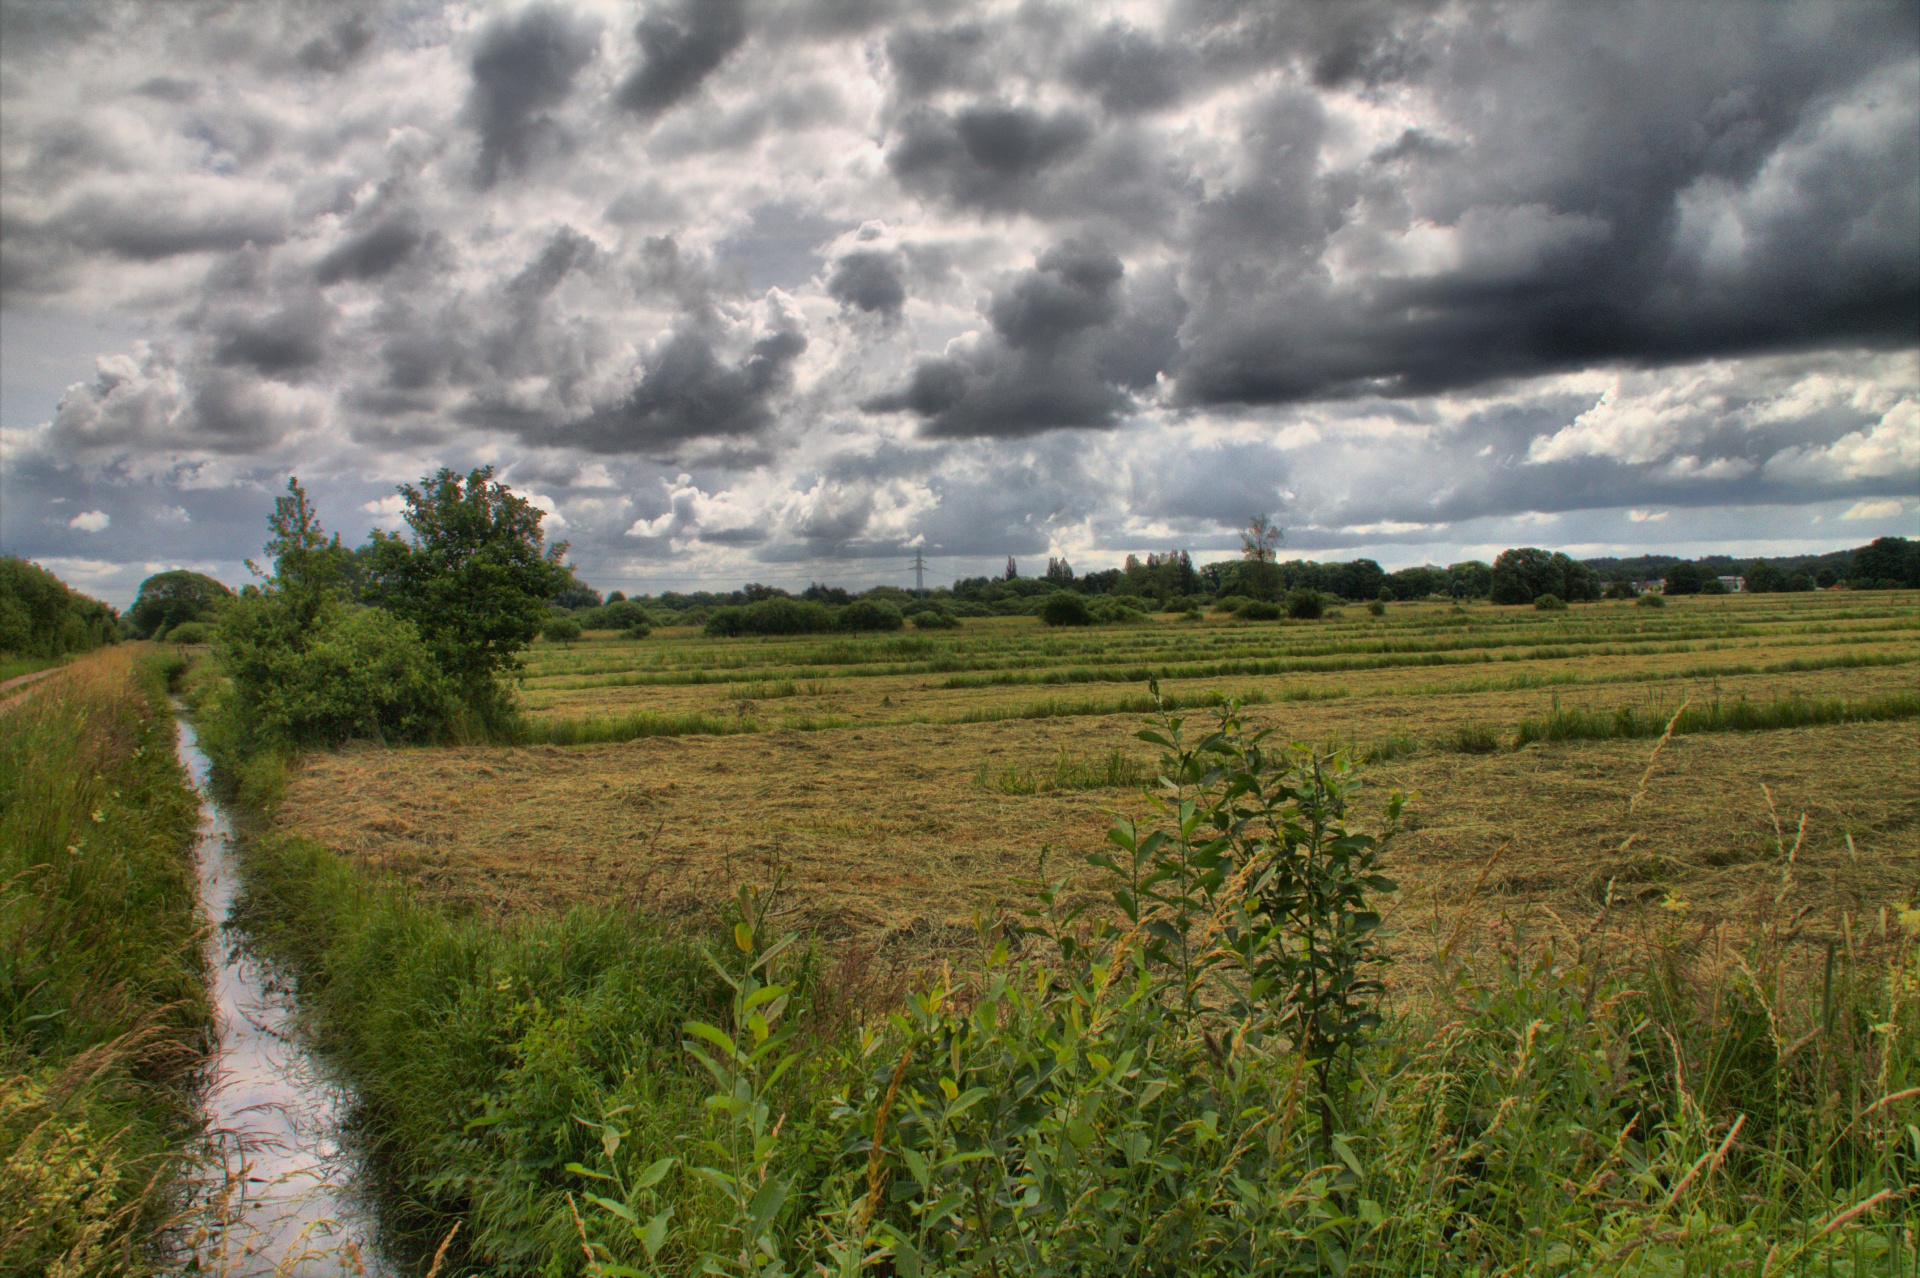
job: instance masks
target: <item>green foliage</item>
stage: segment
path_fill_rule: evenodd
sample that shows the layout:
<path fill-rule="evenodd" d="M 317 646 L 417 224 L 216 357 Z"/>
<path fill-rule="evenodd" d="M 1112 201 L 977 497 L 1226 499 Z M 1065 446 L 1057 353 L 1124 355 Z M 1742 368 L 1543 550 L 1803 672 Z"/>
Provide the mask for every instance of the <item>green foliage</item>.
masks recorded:
<path fill-rule="evenodd" d="M 1608 583 L 1603 592 L 1603 599 L 1619 601 L 1639 598 L 1639 592 L 1631 581 L 1617 580 Z"/>
<path fill-rule="evenodd" d="M 1139 597 L 1127 594 L 1109 594 L 1097 598 L 1086 608 L 1092 622 L 1104 624 L 1131 624 L 1146 620 L 1149 615 L 1146 602 Z M 1052 600 L 1062 598 L 1056 594 L 1048 599 L 1047 606 L 1055 606 Z M 1066 597 L 1077 600 L 1080 596 L 1072 595 Z"/>
<path fill-rule="evenodd" d="M 148 638 L 184 623 L 215 621 L 220 607 L 234 597 L 232 590 L 214 578 L 183 570 L 175 570 L 150 576 L 141 583 L 136 600 L 126 615 L 133 637 Z"/>
<path fill-rule="evenodd" d="M 831 610 L 821 603 L 776 596 L 743 606 L 719 608 L 709 616 L 705 624 L 705 634 L 715 637 L 735 637 L 747 635 L 784 635 L 825 632 L 834 629 L 834 617 Z"/>
<path fill-rule="evenodd" d="M 1373 600 L 1367 606 L 1367 610 L 1370 615 L 1377 617 L 1384 616 L 1386 609 L 1385 603 L 1379 600 Z"/>
<path fill-rule="evenodd" d="M 1673 596 L 1699 594 L 1710 575 L 1697 564 L 1681 561 L 1668 568 L 1663 578 L 1662 593 Z"/>
<path fill-rule="evenodd" d="M 59 578 L 35 564 L 11 555 L 0 557 L 0 654 L 47 659 L 88 651 L 118 639 L 117 620 L 112 610 L 102 603 L 72 591 Z"/>
<path fill-rule="evenodd" d="M 1853 552 L 1847 571 L 1849 584 L 1873 582 L 1884 588 L 1920 588 L 1920 542 L 1900 537 L 1882 537 Z"/>
<path fill-rule="evenodd" d="M 419 485 L 401 485 L 411 539 L 374 531 L 365 599 L 412 623 L 436 661 L 471 706 L 485 714 L 499 712 L 507 696 L 498 676 L 520 669 L 520 654 L 550 618 L 547 601 L 572 581 L 563 563 L 567 543 L 545 544 L 540 510 L 493 479 L 492 467 L 482 467 L 463 477 L 445 468 Z"/>
<path fill-rule="evenodd" d="M 1282 606 L 1275 602 L 1259 599 L 1245 601 L 1233 615 L 1243 620 L 1250 621 L 1267 621 L 1278 620 L 1283 614 Z"/>
<path fill-rule="evenodd" d="M 409 621 L 386 611 L 349 605 L 335 599 L 320 607 L 304 630 L 296 629 L 297 614 L 275 594 L 236 600 L 224 611 L 215 656 L 229 682 L 210 708 L 208 731 L 232 740 L 238 751 L 339 744 L 356 737 L 398 742 L 435 740 L 446 733 L 455 705 L 454 689 Z"/>
<path fill-rule="evenodd" d="M 1238 595 L 1229 595 L 1219 598 L 1214 605 L 1215 612 L 1231 615 L 1235 613 L 1249 601 L 1246 597 Z"/>
<path fill-rule="evenodd" d="M 1536 597 L 1533 601 L 1534 607 L 1540 611 L 1566 611 L 1567 603 L 1557 595 L 1551 594 L 1543 594 Z"/>
<path fill-rule="evenodd" d="M 1664 595 L 1650 592 L 1639 596 L 1636 602 L 1638 607 L 1650 609 L 1658 609 L 1666 607 Z"/>
<path fill-rule="evenodd" d="M 913 613 L 911 620 L 916 629 L 925 630 L 950 630 L 957 629 L 961 623 L 951 611 L 937 607 L 920 610 Z"/>
<path fill-rule="evenodd" d="M 1699 593 L 1707 595 L 1724 595 L 1730 593 L 1727 586 L 1716 576 L 1706 577 L 1702 583 Z"/>
<path fill-rule="evenodd" d="M 859 632 L 883 632 L 900 630 L 905 622 L 899 610 L 885 601 L 861 597 L 841 610 L 836 620 L 837 629 Z"/>
<path fill-rule="evenodd" d="M 1041 609 L 1040 616 L 1043 623 L 1049 626 L 1087 626 L 1095 619 L 1083 596 L 1069 591 L 1059 591 L 1046 597 Z"/>
<path fill-rule="evenodd" d="M 1531 603 L 1541 594 L 1552 594 L 1564 601 L 1580 602 L 1598 599 L 1600 594 L 1599 580 L 1591 568 L 1573 560 L 1562 552 L 1548 552 L 1539 548 L 1525 547 L 1505 551 L 1496 560 L 1491 570 L 1488 592 L 1493 603 L 1510 605 Z"/>
<path fill-rule="evenodd" d="M 1284 603 L 1289 617 L 1298 620 L 1311 620 L 1318 619 L 1324 615 L 1326 608 L 1326 598 L 1318 592 L 1301 586 L 1289 592 Z"/>
<path fill-rule="evenodd" d="M 200 645 L 210 643 L 217 632 L 212 625 L 199 621 L 187 621 L 167 628 L 160 637 L 170 643 L 181 645 Z"/>
<path fill-rule="evenodd" d="M 569 646 L 580 638 L 583 632 L 579 621 L 570 616 L 554 618 L 546 623 L 541 632 L 542 636 L 549 641 Z"/>
<path fill-rule="evenodd" d="M 141 664 L 133 677 L 75 675 L 8 705 L 0 738 L 0 1273 L 144 1275 L 172 1271 L 147 1247 L 173 1209 L 192 1134 L 190 1079 L 202 1060 L 208 1012 L 192 856 L 199 807 L 175 752 L 166 683 L 176 665 L 157 660 Z"/>

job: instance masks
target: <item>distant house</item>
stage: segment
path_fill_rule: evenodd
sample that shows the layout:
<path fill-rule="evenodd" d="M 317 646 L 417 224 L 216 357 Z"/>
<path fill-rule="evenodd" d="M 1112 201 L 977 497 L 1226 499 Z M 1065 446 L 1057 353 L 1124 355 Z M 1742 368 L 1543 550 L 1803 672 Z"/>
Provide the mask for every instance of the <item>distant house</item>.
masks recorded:
<path fill-rule="evenodd" d="M 1729 593 L 1745 593 L 1745 581 L 1744 576 L 1737 575 L 1729 576 L 1722 575 L 1717 578 Z"/>
<path fill-rule="evenodd" d="M 1643 594 L 1652 593 L 1664 593 L 1665 578 L 1640 581 L 1632 583 L 1638 592 Z"/>

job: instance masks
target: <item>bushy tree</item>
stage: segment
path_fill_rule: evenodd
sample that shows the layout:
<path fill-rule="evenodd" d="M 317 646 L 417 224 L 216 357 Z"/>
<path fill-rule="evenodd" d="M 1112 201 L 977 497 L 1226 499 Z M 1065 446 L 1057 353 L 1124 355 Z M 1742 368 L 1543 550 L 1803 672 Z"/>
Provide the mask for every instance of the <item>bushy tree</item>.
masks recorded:
<path fill-rule="evenodd" d="M 568 646 L 582 637 L 582 627 L 579 621 L 570 616 L 553 618 L 543 627 L 542 636 L 550 642 L 556 642 Z"/>
<path fill-rule="evenodd" d="M 0 556 L 0 652 L 21 656 L 47 658 L 87 651 L 106 643 L 118 641 L 118 616 L 105 604 L 74 592 L 63 581 L 37 564 L 12 556 Z"/>
<path fill-rule="evenodd" d="M 943 608 L 936 607 L 916 611 L 911 618 L 912 623 L 917 629 L 928 630 L 948 630 L 958 628 L 960 622 L 954 614 Z"/>
<path fill-rule="evenodd" d="M 1071 591 L 1059 591 L 1047 597 L 1041 607 L 1040 617 L 1044 624 L 1051 626 L 1087 626 L 1094 620 L 1091 610 L 1083 597 Z"/>
<path fill-rule="evenodd" d="M 1449 565 L 1446 571 L 1448 580 L 1447 592 L 1456 598 L 1484 598 L 1490 594 L 1492 586 L 1492 567 L 1478 559 Z"/>
<path fill-rule="evenodd" d="M 497 679 L 521 666 L 520 655 L 550 618 L 547 602 L 571 580 L 563 562 L 567 543 L 545 544 L 541 510 L 494 480 L 491 466 L 461 476 L 447 468 L 415 485 L 400 486 L 410 537 L 375 532 L 366 598 L 413 623 L 437 661 L 476 709 L 489 714 L 504 707 L 505 691 Z"/>
<path fill-rule="evenodd" d="M 1754 594 L 1779 592 L 1784 584 L 1784 577 L 1775 565 L 1764 559 L 1757 559 L 1745 566 L 1744 573 L 1747 591 Z"/>
<path fill-rule="evenodd" d="M 824 632 L 834 628 L 833 613 L 822 604 L 781 596 L 767 598 L 744 606 L 721 608 L 710 614 L 705 624 L 705 634 L 716 637 L 733 637 L 750 634 L 796 634 Z"/>
<path fill-rule="evenodd" d="M 1608 583 L 1603 593 L 1604 598 L 1610 600 L 1631 600 L 1637 598 L 1639 592 L 1631 582 L 1625 581 L 1614 581 Z"/>
<path fill-rule="evenodd" d="M 233 591 L 219 581 L 201 574 L 182 570 L 174 570 L 150 576 L 141 583 L 136 599 L 126 615 L 135 638 L 150 638 L 183 623 L 213 620 L 221 606 L 234 597 Z"/>
<path fill-rule="evenodd" d="M 896 631 L 902 628 L 904 621 L 901 613 L 889 603 L 871 598 L 857 599 L 841 611 L 837 619 L 838 627 L 844 630 L 874 632 Z"/>
<path fill-rule="evenodd" d="M 1275 601 L 1255 599 L 1244 602 L 1234 615 L 1246 621 L 1267 621 L 1278 620 L 1283 614 L 1282 606 Z"/>
<path fill-rule="evenodd" d="M 581 611 L 599 607 L 602 601 L 599 593 L 589 586 L 570 575 L 566 584 L 548 600 L 550 607 L 570 611 Z"/>
<path fill-rule="evenodd" d="M 1304 587 L 1299 587 L 1289 592 L 1285 602 L 1286 611 L 1289 617 L 1299 620 L 1307 620 L 1318 619 L 1324 615 L 1326 604 L 1325 598 L 1317 591 Z"/>
<path fill-rule="evenodd" d="M 1883 583 L 1889 587 L 1920 588 L 1920 543 L 1901 537 L 1881 537 L 1854 552 L 1847 573 L 1848 581 Z"/>
<path fill-rule="evenodd" d="M 1708 575 L 1701 567 L 1691 562 L 1683 561 L 1671 566 L 1665 574 L 1662 593 L 1672 596 L 1699 594 Z"/>
<path fill-rule="evenodd" d="M 1600 598 L 1599 582 L 1592 569 L 1559 552 L 1549 552 L 1533 546 L 1506 550 L 1496 560 L 1490 571 L 1489 595 L 1495 604 L 1529 604 L 1542 594 L 1552 594 L 1564 601 L 1588 601 Z"/>

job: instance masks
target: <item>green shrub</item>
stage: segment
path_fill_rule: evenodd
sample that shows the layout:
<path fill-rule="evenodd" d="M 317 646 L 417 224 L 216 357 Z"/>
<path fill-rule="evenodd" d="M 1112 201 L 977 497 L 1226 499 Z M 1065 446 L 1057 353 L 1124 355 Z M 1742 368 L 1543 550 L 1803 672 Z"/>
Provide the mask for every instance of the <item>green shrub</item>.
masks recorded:
<path fill-rule="evenodd" d="M 1723 595 L 1729 593 L 1727 586 L 1716 576 L 1709 576 L 1702 581 L 1699 593 L 1709 595 Z"/>
<path fill-rule="evenodd" d="M 1147 620 L 1149 615 L 1146 602 L 1138 596 L 1119 594 L 1110 594 L 1095 598 L 1087 607 L 1094 622 L 1102 624 L 1130 624 Z"/>
<path fill-rule="evenodd" d="M 542 635 L 548 642 L 569 645 L 580 638 L 583 632 L 581 624 L 571 616 L 554 618 L 546 623 L 542 630 Z"/>
<path fill-rule="evenodd" d="M 1373 600 L 1367 606 L 1367 610 L 1369 614 L 1376 617 L 1384 616 L 1386 609 L 1385 603 L 1379 600 Z"/>
<path fill-rule="evenodd" d="M 840 629 L 859 632 L 883 632 L 900 630 L 905 622 L 901 614 L 891 603 L 869 598 L 860 598 L 841 609 L 837 618 L 837 625 Z"/>
<path fill-rule="evenodd" d="M 959 627 L 960 621 L 950 612 L 938 607 L 917 611 L 911 616 L 912 623 L 916 629 L 927 630 L 951 630 Z"/>
<path fill-rule="evenodd" d="M 1631 600 L 1639 597 L 1639 592 L 1632 582 L 1626 581 L 1612 581 L 1606 586 L 1603 592 L 1603 598 L 1610 600 Z"/>
<path fill-rule="evenodd" d="M 1217 600 L 1214 605 L 1214 611 L 1225 614 L 1233 614 L 1249 601 L 1246 597 L 1238 595 L 1228 595 Z"/>
<path fill-rule="evenodd" d="M 229 735 L 239 749 L 338 744 L 357 737 L 394 741 L 430 741 L 445 734 L 456 703 L 452 687 L 410 622 L 383 610 L 332 603 L 322 608 L 310 633 L 294 634 L 286 608 L 272 595 L 234 601 L 224 612 L 215 655 L 229 682 L 212 707 L 213 729 Z"/>
<path fill-rule="evenodd" d="M 1639 595 L 1636 602 L 1637 606 L 1644 608 L 1657 609 L 1666 607 L 1665 598 L 1659 593 L 1650 592 Z"/>
<path fill-rule="evenodd" d="M 166 642 L 182 645 L 197 645 L 211 643 L 215 634 L 214 628 L 207 623 L 198 621 L 186 621 L 170 627 L 159 636 Z"/>
<path fill-rule="evenodd" d="M 651 627 L 645 622 L 640 622 L 628 628 L 621 633 L 623 637 L 630 640 L 640 640 L 649 637 L 651 633 Z"/>
<path fill-rule="evenodd" d="M 1092 623 L 1094 616 L 1083 596 L 1071 591 L 1059 591 L 1046 597 L 1041 606 L 1040 618 L 1047 626 L 1085 626 Z"/>
<path fill-rule="evenodd" d="M 705 634 L 715 637 L 735 637 L 752 634 L 767 635 L 785 635 L 826 632 L 834 629 L 834 615 L 826 606 L 816 602 L 776 596 L 742 606 L 721 607 L 710 614 L 705 623 Z"/>
<path fill-rule="evenodd" d="M 1536 609 L 1542 611 L 1564 611 L 1568 608 L 1566 602 L 1556 595 L 1548 593 L 1537 596 L 1533 601 Z"/>
<path fill-rule="evenodd" d="M 1318 619 L 1324 615 L 1327 606 L 1326 599 L 1320 592 L 1304 587 L 1297 587 L 1287 594 L 1285 604 L 1287 615 L 1293 619 L 1306 620 Z"/>
<path fill-rule="evenodd" d="M 1234 615 L 1241 619 L 1249 621 L 1267 621 L 1278 620 L 1282 615 L 1282 609 L 1280 605 L 1270 601 L 1260 600 L 1247 600 L 1238 609 Z"/>

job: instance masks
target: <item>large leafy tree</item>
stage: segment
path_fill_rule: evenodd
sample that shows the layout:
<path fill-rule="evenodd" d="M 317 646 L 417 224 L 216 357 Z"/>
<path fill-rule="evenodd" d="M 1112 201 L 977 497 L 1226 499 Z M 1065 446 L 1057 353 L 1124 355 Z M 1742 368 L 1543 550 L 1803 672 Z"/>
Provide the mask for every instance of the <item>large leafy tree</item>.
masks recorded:
<path fill-rule="evenodd" d="M 520 668 L 520 654 L 550 619 L 549 600 L 572 581 L 563 561 L 567 543 L 545 544 L 541 511 L 494 479 L 491 466 L 462 475 L 444 468 L 418 485 L 401 485 L 410 536 L 374 532 L 364 598 L 412 621 L 440 664 L 478 708 L 500 703 L 498 676 Z"/>
<path fill-rule="evenodd" d="M 137 597 L 127 615 L 133 633 L 136 637 L 147 638 L 183 623 L 210 620 L 223 604 L 234 597 L 230 588 L 210 577 L 183 569 L 154 574 L 141 583 Z"/>

